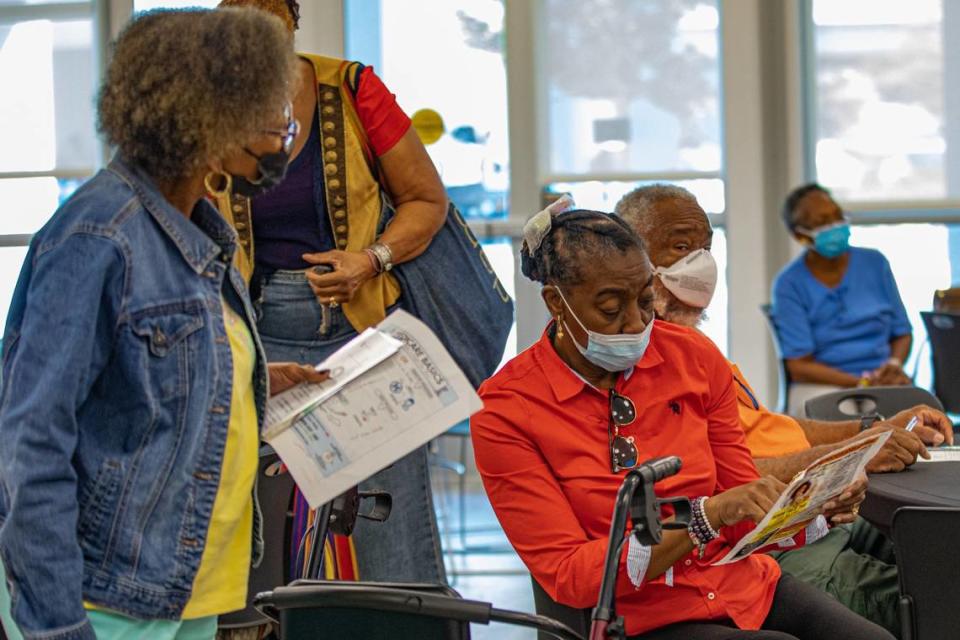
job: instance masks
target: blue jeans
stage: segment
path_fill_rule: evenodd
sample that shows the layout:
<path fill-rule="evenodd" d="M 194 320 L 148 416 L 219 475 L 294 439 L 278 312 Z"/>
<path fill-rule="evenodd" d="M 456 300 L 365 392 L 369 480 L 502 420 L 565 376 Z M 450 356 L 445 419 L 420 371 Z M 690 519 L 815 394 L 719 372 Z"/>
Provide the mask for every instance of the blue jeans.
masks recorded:
<path fill-rule="evenodd" d="M 353 534 L 361 579 L 368 581 L 392 581 L 445 583 L 446 579 L 433 502 L 425 447 L 421 447 L 370 478 L 359 486 L 361 490 L 385 490 L 393 496 L 393 510 L 385 524 L 359 519 Z M 269 362 L 292 361 L 308 364 L 317 364 L 357 335 L 340 308 L 330 309 L 326 319 L 302 271 L 280 271 L 264 276 L 257 275 L 259 290 L 255 302 L 260 336 Z"/>

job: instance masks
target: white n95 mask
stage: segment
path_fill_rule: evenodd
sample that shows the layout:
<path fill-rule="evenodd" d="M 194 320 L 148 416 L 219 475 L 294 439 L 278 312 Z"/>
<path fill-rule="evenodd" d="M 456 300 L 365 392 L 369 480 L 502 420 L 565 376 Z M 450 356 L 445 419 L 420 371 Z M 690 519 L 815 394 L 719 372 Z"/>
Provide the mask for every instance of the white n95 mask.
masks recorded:
<path fill-rule="evenodd" d="M 717 265 L 711 253 L 704 248 L 691 253 L 667 268 L 656 267 L 653 272 L 658 276 L 665 287 L 682 302 L 696 308 L 705 308 L 709 305 L 716 287 L 718 275 Z"/>

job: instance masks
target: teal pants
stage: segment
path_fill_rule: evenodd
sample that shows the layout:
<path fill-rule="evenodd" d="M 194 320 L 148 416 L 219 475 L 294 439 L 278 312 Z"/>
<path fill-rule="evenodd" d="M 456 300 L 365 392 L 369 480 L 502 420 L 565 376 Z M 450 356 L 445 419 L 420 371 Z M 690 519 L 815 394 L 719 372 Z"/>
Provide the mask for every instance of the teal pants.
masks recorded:
<path fill-rule="evenodd" d="M 899 638 L 901 633 L 898 605 L 899 597 L 898 571 L 892 545 L 884 535 L 860 517 L 854 524 L 833 527 L 824 538 L 812 544 L 796 549 L 771 553 L 777 560 L 784 574 L 793 576 L 833 596 L 851 610 L 885 628 Z"/>
<path fill-rule="evenodd" d="M 88 611 L 87 615 L 99 640 L 140 640 L 148 638 L 152 640 L 214 640 L 217 629 L 217 616 L 211 616 L 189 620 L 176 621 L 162 620 L 140 620 L 105 611 Z M 22 640 L 23 636 L 12 619 L 10 597 L 6 584 L 6 577 L 2 562 L 0 562 L 0 622 L 9 640 Z"/>

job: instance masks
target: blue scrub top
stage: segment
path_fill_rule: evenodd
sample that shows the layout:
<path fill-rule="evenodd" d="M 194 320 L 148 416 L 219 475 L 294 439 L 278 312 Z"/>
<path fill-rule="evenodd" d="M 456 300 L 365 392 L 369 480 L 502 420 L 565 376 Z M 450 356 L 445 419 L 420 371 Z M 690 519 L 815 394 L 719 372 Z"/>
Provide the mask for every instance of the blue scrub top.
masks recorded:
<path fill-rule="evenodd" d="M 911 327 L 888 262 L 879 251 L 851 246 L 848 268 L 840 284 L 832 289 L 817 281 L 806 265 L 802 255 L 786 266 L 777 276 L 773 285 L 773 313 L 783 357 L 789 359 L 812 355 L 816 361 L 857 376 L 880 367 L 890 356 L 890 340 L 911 333 Z"/>

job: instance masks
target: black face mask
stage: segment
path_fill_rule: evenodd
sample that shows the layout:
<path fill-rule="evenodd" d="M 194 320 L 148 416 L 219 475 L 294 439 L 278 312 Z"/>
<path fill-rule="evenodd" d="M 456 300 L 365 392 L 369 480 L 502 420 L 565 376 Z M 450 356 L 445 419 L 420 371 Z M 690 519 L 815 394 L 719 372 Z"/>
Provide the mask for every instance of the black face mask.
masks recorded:
<path fill-rule="evenodd" d="M 257 159 L 258 178 L 250 180 L 242 176 L 233 176 L 232 183 L 234 192 L 239 195 L 250 198 L 261 195 L 278 185 L 284 179 L 289 162 L 289 153 L 283 150 L 258 156 L 245 149 L 245 151 Z"/>

